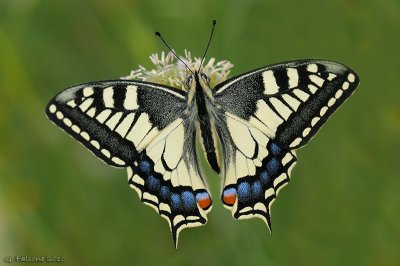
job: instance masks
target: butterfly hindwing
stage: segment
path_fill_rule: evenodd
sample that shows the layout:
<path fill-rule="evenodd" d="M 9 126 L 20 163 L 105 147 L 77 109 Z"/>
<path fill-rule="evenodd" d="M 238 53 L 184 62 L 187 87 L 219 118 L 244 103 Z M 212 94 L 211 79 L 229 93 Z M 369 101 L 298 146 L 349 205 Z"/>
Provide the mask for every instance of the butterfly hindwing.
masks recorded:
<path fill-rule="evenodd" d="M 162 85 L 131 81 L 116 80 L 95 82 L 79 85 L 65 90 L 52 99 L 48 105 L 46 112 L 49 118 L 73 137 L 79 141 L 98 157 L 112 166 L 128 168 L 128 184 L 137 191 L 142 201 L 152 207 L 169 222 L 176 245 L 181 228 L 203 225 L 207 220 L 206 214 L 211 208 L 211 199 L 205 183 L 201 178 L 194 147 L 194 121 L 190 121 L 184 111 L 187 106 L 186 92 Z"/>
<path fill-rule="evenodd" d="M 216 86 L 213 91 L 216 105 L 220 107 L 220 121 L 225 121 L 219 125 L 218 131 L 222 145 L 225 162 L 224 184 L 222 198 L 224 205 L 232 210 L 233 218 L 242 219 L 254 217 L 260 217 L 270 226 L 270 208 L 280 188 L 290 180 L 290 173 L 296 162 L 295 149 L 300 148 L 308 142 L 336 109 L 350 96 L 358 84 L 359 80 L 356 74 L 346 66 L 334 62 L 315 60 L 305 60 L 283 63 L 263 68 L 235 77 Z"/>
<path fill-rule="evenodd" d="M 175 243 L 177 245 L 179 233 L 183 228 L 198 226 L 205 224 L 207 220 L 206 214 L 211 210 L 211 198 L 207 188 L 200 174 L 197 158 L 195 151 L 194 133 L 191 121 L 180 118 L 173 122 L 168 126 L 140 153 L 138 158 L 135 162 L 128 170 L 129 185 L 137 191 L 142 201 L 152 207 L 163 217 L 168 221 L 172 232 Z"/>
<path fill-rule="evenodd" d="M 225 173 L 222 196 L 222 200 L 225 207 L 231 209 L 233 217 L 237 219 L 246 219 L 256 217 L 262 218 L 271 229 L 270 214 L 270 209 L 271 205 L 279 191 L 289 181 L 290 173 L 296 162 L 296 158 L 295 153 L 282 147 L 267 136 L 254 126 L 242 119 L 230 113 L 226 113 L 224 122 L 218 128 L 218 133 L 223 144 L 222 146 L 225 162 Z"/>

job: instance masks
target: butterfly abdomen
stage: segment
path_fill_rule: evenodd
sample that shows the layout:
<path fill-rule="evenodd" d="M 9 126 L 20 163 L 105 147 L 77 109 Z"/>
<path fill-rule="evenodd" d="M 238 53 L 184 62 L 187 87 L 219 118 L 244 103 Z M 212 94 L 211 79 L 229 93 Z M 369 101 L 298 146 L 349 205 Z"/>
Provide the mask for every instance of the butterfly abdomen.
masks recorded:
<path fill-rule="evenodd" d="M 198 118 L 199 125 L 198 129 L 200 132 L 201 142 L 203 146 L 206 156 L 207 161 L 214 171 L 220 174 L 220 164 L 217 155 L 217 146 L 215 130 L 213 130 L 210 118 L 210 115 L 206 105 L 206 100 L 203 89 L 197 79 L 196 90 L 195 96 Z"/>

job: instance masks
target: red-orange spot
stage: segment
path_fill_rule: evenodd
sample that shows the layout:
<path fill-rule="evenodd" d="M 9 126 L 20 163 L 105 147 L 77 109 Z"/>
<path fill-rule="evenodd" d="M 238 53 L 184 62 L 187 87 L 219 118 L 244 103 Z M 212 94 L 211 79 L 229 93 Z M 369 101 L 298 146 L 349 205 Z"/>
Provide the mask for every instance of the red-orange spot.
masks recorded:
<path fill-rule="evenodd" d="M 206 208 L 210 207 L 211 203 L 211 201 L 210 197 L 206 196 L 208 197 L 203 197 L 198 200 L 198 202 L 199 206 L 203 209 L 208 209 Z"/>
<path fill-rule="evenodd" d="M 236 194 L 232 193 L 229 193 L 225 195 L 224 194 L 223 199 L 224 203 L 228 205 L 233 205 L 236 201 Z"/>

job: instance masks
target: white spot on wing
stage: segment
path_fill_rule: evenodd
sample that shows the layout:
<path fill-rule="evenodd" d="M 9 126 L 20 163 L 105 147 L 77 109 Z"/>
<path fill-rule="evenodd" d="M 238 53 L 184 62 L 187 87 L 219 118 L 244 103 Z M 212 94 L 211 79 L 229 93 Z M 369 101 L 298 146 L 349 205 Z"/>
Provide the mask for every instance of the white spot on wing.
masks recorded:
<path fill-rule="evenodd" d="M 93 87 L 85 87 L 83 90 L 83 96 L 87 97 L 91 96 L 94 92 Z"/>
<path fill-rule="evenodd" d="M 317 87 L 312 84 L 308 84 L 308 88 L 310 91 L 310 92 L 314 94 L 318 89 L 318 87 Z"/>
<path fill-rule="evenodd" d="M 62 118 L 63 120 L 64 116 L 62 112 L 58 111 L 56 113 L 56 117 L 61 120 Z"/>
<path fill-rule="evenodd" d="M 124 107 L 128 110 L 134 110 L 138 108 L 137 99 L 137 86 L 132 85 L 128 85 L 130 86 L 127 86 L 126 91 L 124 102 Z"/>
<path fill-rule="evenodd" d="M 271 70 L 267 70 L 262 73 L 263 80 L 265 91 L 264 89 L 264 94 L 268 95 L 277 93 L 279 89 L 279 87 L 276 82 L 276 80 L 274 76 L 274 72 Z"/>
<path fill-rule="evenodd" d="M 320 115 L 321 117 L 325 114 L 328 109 L 329 108 L 325 106 L 323 107 L 322 107 L 320 111 Z"/>
<path fill-rule="evenodd" d="M 70 119 L 66 118 L 64 118 L 63 121 L 66 126 L 71 127 L 72 125 L 72 123 Z"/>
<path fill-rule="evenodd" d="M 349 88 L 349 84 L 346 80 L 346 82 L 344 82 L 342 86 L 343 90 L 347 90 Z"/>
<path fill-rule="evenodd" d="M 254 209 L 257 210 L 261 211 L 266 213 L 267 211 L 266 206 L 262 203 L 259 202 L 255 204 Z"/>
<path fill-rule="evenodd" d="M 67 102 L 67 105 L 73 108 L 77 107 L 76 106 L 76 104 L 74 100 L 69 100 L 71 101 Z"/>
<path fill-rule="evenodd" d="M 55 113 L 57 109 L 55 105 L 53 104 L 51 105 L 50 105 L 49 109 L 50 113 Z"/>
<path fill-rule="evenodd" d="M 78 133 L 80 133 L 80 128 L 78 126 L 74 125 L 72 125 L 71 129 L 76 133 L 80 134 Z"/>
<path fill-rule="evenodd" d="M 286 179 L 286 175 L 287 174 L 283 173 L 277 177 L 273 182 L 274 188 L 276 188 L 278 184 L 285 180 Z"/>
<path fill-rule="evenodd" d="M 109 108 L 113 108 L 114 106 L 114 101 L 113 97 L 114 91 L 113 87 L 108 87 L 103 90 L 103 99 L 105 107 Z"/>
<path fill-rule="evenodd" d="M 177 215 L 173 220 L 173 224 L 175 225 L 184 220 L 185 220 L 184 216 L 181 215 Z"/>
<path fill-rule="evenodd" d="M 315 64 L 309 64 L 307 67 L 307 71 L 314 73 L 317 73 L 318 69 L 318 66 Z"/>
<path fill-rule="evenodd" d="M 335 98 L 331 98 L 328 102 L 328 106 L 330 107 L 334 105 L 336 101 L 336 99 Z"/>
<path fill-rule="evenodd" d="M 340 89 L 336 92 L 335 97 L 336 99 L 340 98 L 342 96 L 343 92 L 344 91 Z"/>
<path fill-rule="evenodd" d="M 275 194 L 275 193 L 273 188 L 270 188 L 266 190 L 265 193 L 265 197 L 266 199 L 271 196 Z"/>
<path fill-rule="evenodd" d="M 307 127 L 306 130 L 305 128 L 302 134 L 303 137 L 305 137 L 310 133 L 311 129 L 312 128 Z"/>
<path fill-rule="evenodd" d="M 314 117 L 311 121 L 311 125 L 312 127 L 316 125 L 315 124 L 320 120 L 320 117 Z"/>
<path fill-rule="evenodd" d="M 136 183 L 143 185 L 145 184 L 144 181 L 139 175 L 135 174 L 132 176 L 132 180 Z"/>
<path fill-rule="evenodd" d="M 238 212 L 242 214 L 243 213 L 245 213 L 253 210 L 252 209 L 252 208 L 248 206 L 249 207 L 245 207 Z"/>
<path fill-rule="evenodd" d="M 119 158 L 118 157 L 114 157 L 113 156 L 112 161 L 118 165 L 125 165 L 125 162 Z"/>
<path fill-rule="evenodd" d="M 98 149 L 100 149 L 100 146 L 98 141 L 94 140 L 93 140 L 89 142 L 93 145 L 92 146 Z"/>
<path fill-rule="evenodd" d="M 168 205 L 164 203 L 160 203 L 159 208 L 161 210 L 166 212 L 171 213 L 171 209 L 170 209 L 169 205 Z"/>
<path fill-rule="evenodd" d="M 330 82 L 331 81 L 338 75 L 332 74 L 334 73 L 329 73 L 327 78 Z"/>
<path fill-rule="evenodd" d="M 110 153 L 107 149 L 102 149 L 101 152 L 102 154 L 109 158 L 110 158 L 111 154 Z"/>
<path fill-rule="evenodd" d="M 286 165 L 290 160 L 292 160 L 293 157 L 292 156 L 290 153 L 286 153 L 286 154 L 282 160 L 282 165 Z"/>
<path fill-rule="evenodd" d="M 355 75 L 351 73 L 348 75 L 348 79 L 350 82 L 354 82 L 355 80 Z"/>
<path fill-rule="evenodd" d="M 299 144 L 301 144 L 299 143 L 303 140 L 300 138 L 296 138 L 290 145 L 291 148 L 297 146 Z"/>
<path fill-rule="evenodd" d="M 287 74 L 289 78 L 288 83 L 289 81 L 289 88 L 294 88 L 298 86 L 298 84 L 299 78 L 297 69 L 293 68 L 287 68 Z"/>
<path fill-rule="evenodd" d="M 95 115 L 96 109 L 97 108 L 93 107 L 89 109 L 86 114 L 91 117 L 94 117 Z"/>
<path fill-rule="evenodd" d="M 91 140 L 90 139 L 90 137 L 87 132 L 82 131 L 80 134 L 84 140 L 85 139 L 87 141 Z"/>

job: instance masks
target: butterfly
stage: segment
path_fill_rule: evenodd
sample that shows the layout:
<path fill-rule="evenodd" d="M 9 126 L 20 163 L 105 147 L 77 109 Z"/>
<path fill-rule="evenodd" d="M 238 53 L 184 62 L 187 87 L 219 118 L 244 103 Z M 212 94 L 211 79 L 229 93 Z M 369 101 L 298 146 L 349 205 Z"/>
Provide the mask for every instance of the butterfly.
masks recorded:
<path fill-rule="evenodd" d="M 204 225 L 207 221 L 207 214 L 212 208 L 212 199 L 199 163 L 196 148 L 196 139 L 200 140 L 205 157 L 213 170 L 221 175 L 223 179 L 221 198 L 223 205 L 230 210 L 235 219 L 261 218 L 271 231 L 271 206 L 281 188 L 289 182 L 291 172 L 297 160 L 296 150 L 304 146 L 316 133 L 338 107 L 353 93 L 359 82 L 357 74 L 347 66 L 336 62 L 323 60 L 298 60 L 266 66 L 228 79 L 210 89 L 210 77 L 199 69 L 190 71 L 186 81 L 186 90 L 149 82 L 130 80 L 95 81 L 71 87 L 56 95 L 47 105 L 46 112 L 49 119 L 81 143 L 99 158 L 111 166 L 127 169 L 129 186 L 136 190 L 142 202 L 152 207 L 168 221 L 176 247 L 180 231 L 184 228 Z"/>

